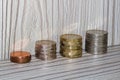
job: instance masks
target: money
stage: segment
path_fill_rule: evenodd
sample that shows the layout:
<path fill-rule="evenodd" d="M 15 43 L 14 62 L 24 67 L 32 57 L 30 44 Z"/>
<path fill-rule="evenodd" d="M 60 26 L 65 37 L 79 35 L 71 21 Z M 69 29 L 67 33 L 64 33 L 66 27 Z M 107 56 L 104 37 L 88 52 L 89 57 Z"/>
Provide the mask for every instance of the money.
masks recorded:
<path fill-rule="evenodd" d="M 43 60 L 49 60 L 56 59 L 56 43 L 54 41 L 50 40 L 38 40 L 37 42 L 36 40 L 35 49 L 35 54 L 36 58 Z"/>
<path fill-rule="evenodd" d="M 82 37 L 80 35 L 74 34 L 64 34 L 60 36 L 60 54 L 64 57 L 73 58 L 77 58 L 82 56 Z"/>
<path fill-rule="evenodd" d="M 102 54 L 107 53 L 107 49 L 108 37 L 108 32 L 103 30 L 88 30 L 86 33 L 86 39 L 85 43 L 86 41 L 85 46 L 85 50 L 87 53 L 96 54 Z"/>
<path fill-rule="evenodd" d="M 29 63 L 31 60 L 31 56 L 30 52 L 22 51 L 14 51 L 10 53 L 10 61 L 16 63 L 22 64 L 23 63 Z"/>

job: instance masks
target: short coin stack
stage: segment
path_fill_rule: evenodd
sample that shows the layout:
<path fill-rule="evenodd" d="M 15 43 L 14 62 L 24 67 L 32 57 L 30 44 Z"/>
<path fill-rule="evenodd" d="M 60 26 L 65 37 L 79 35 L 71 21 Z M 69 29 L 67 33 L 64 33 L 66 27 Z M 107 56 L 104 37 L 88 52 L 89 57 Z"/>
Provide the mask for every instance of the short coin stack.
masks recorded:
<path fill-rule="evenodd" d="M 35 49 L 35 54 L 36 58 L 43 60 L 49 60 L 56 59 L 56 43 L 54 41 L 50 40 L 38 40 L 37 42 L 36 40 Z"/>
<path fill-rule="evenodd" d="M 86 43 L 85 48 L 86 52 L 93 54 L 103 54 L 107 52 L 107 46 L 108 36 L 108 32 L 103 30 L 88 30 L 86 33 Z"/>
<path fill-rule="evenodd" d="M 11 51 L 10 57 L 10 61 L 16 63 L 27 63 L 31 61 L 31 54 L 29 52 L 23 51 L 13 51 L 12 53 Z"/>
<path fill-rule="evenodd" d="M 60 52 L 62 56 L 70 58 L 77 58 L 82 56 L 82 37 L 80 35 L 74 34 L 63 34 L 65 35 L 61 35 L 60 40 Z"/>

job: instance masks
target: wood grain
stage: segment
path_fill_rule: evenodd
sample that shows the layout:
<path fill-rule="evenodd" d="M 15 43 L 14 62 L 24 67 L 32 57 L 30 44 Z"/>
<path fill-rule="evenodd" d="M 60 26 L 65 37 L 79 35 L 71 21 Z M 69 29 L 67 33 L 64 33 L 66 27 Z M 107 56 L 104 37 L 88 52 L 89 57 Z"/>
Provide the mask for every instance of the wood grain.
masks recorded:
<path fill-rule="evenodd" d="M 108 49 L 108 53 L 103 55 L 93 55 L 85 53 L 84 52 L 83 57 L 74 59 L 68 59 L 64 57 L 62 57 L 58 55 L 58 58 L 54 60 L 48 61 L 43 61 L 39 60 L 34 57 L 32 57 L 32 59 L 30 63 L 26 64 L 19 64 L 11 63 L 9 60 L 1 61 L 0 66 L 0 79 L 3 80 L 119 80 L 120 78 L 120 57 L 120 46 L 115 46 L 113 47 L 109 47 Z"/>
<path fill-rule="evenodd" d="M 120 43 L 120 22 L 119 24 L 120 18 L 120 0 L 0 0 L 0 34 L 0 60 L 7 59 L 9 58 L 9 55 L 11 51 L 18 50 L 23 50 L 30 51 L 32 55 L 33 53 L 34 55 L 34 44 L 36 40 L 47 39 L 53 40 L 57 42 L 57 46 L 58 50 L 56 51 L 59 51 L 59 36 L 62 34 L 68 33 L 72 33 L 79 34 L 83 36 L 83 41 L 84 43 L 86 29 L 87 30 L 92 29 L 100 29 L 107 30 L 109 33 L 109 45 L 107 46 L 119 45 Z M 84 49 L 84 45 L 83 43 L 83 47 Z"/>

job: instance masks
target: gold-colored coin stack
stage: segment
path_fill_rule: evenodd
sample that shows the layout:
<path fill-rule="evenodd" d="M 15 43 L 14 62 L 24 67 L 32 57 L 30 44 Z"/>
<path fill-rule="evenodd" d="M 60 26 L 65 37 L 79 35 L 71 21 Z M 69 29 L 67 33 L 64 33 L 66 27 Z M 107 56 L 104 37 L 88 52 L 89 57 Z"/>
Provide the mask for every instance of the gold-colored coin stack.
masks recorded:
<path fill-rule="evenodd" d="M 65 35 L 61 35 L 60 40 L 60 54 L 64 57 L 73 58 L 77 58 L 82 56 L 82 37 L 80 35 L 74 34 L 63 34 Z"/>
<path fill-rule="evenodd" d="M 36 40 L 35 49 L 35 54 L 36 58 L 43 60 L 49 60 L 56 59 L 56 43 L 54 41 L 48 40 L 38 40 L 37 42 Z"/>

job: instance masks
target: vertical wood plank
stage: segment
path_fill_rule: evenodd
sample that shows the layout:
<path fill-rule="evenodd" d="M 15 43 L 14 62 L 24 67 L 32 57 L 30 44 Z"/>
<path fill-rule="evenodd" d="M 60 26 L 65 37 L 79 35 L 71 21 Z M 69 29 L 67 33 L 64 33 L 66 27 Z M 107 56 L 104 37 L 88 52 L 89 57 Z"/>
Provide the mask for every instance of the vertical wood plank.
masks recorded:
<path fill-rule="evenodd" d="M 2 18 L 3 10 L 2 12 L 3 8 L 3 3 L 2 5 L 3 1 L 4 0 L 0 0 L 0 53 L 1 51 L 0 56 L 0 61 L 2 58 Z"/>

